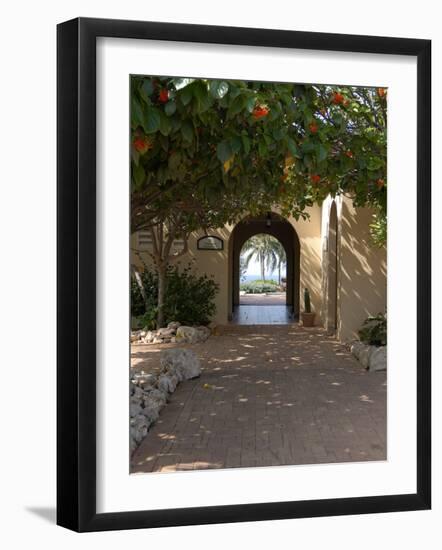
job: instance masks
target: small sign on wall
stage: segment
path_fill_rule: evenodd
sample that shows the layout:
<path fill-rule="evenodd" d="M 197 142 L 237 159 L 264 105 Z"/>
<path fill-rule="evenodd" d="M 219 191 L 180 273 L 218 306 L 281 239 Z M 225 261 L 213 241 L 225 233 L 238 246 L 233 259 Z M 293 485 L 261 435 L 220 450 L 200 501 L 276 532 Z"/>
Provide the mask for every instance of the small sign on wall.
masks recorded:
<path fill-rule="evenodd" d="M 223 250 L 223 240 L 216 236 L 205 236 L 198 239 L 197 244 L 197 248 L 200 250 Z"/>

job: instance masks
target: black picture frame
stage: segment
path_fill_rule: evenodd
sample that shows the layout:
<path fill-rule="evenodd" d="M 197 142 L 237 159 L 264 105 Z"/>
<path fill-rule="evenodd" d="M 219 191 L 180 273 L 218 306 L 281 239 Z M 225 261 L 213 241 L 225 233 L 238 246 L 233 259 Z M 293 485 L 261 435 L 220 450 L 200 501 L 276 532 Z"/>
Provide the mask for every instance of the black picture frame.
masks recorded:
<path fill-rule="evenodd" d="M 363 36 L 150 22 L 80 18 L 58 24 L 57 92 L 58 225 L 57 304 L 58 326 L 57 347 L 57 415 L 57 524 L 78 532 L 281 519 L 430 509 L 431 503 L 431 355 L 430 236 L 431 216 L 431 41 L 417 39 Z M 234 505 L 110 513 L 96 513 L 96 305 L 96 37 L 108 37 L 286 48 L 414 56 L 417 60 L 417 287 L 417 493 L 366 497 Z"/>

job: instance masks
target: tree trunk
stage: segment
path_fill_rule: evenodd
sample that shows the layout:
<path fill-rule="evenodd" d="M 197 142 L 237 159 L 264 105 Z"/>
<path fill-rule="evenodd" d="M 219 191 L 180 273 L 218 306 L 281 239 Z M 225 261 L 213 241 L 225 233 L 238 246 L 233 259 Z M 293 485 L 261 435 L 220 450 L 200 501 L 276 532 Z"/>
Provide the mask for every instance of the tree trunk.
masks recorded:
<path fill-rule="evenodd" d="M 281 285 L 281 262 L 278 262 L 278 285 Z"/>
<path fill-rule="evenodd" d="M 133 273 L 141 295 L 145 306 L 145 312 L 147 309 L 148 302 L 145 290 L 140 273 L 134 265 L 132 265 L 132 271 Z"/>
<path fill-rule="evenodd" d="M 260 255 L 260 260 L 261 274 L 261 278 L 264 282 L 265 278 L 265 271 L 264 260 L 264 256 L 262 255 Z"/>
<path fill-rule="evenodd" d="M 166 279 L 166 265 L 158 265 L 158 305 L 157 324 L 157 328 L 161 328 L 165 325 L 164 308 L 165 295 Z"/>

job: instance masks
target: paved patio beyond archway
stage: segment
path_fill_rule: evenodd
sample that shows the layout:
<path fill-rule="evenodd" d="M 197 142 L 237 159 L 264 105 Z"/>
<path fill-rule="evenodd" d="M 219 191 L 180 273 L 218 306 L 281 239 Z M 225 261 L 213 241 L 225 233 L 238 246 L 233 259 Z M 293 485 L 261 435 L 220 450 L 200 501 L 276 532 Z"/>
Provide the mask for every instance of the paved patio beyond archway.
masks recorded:
<path fill-rule="evenodd" d="M 180 384 L 155 424 L 134 454 L 132 472 L 164 472 L 182 470 L 344 462 L 345 461 L 386 460 L 386 373 L 369 373 L 353 358 L 345 348 L 319 328 L 305 329 L 294 324 L 279 326 L 228 326 L 204 343 L 190 346 L 200 357 L 203 370 L 201 378 Z M 160 350 L 167 346 L 142 345 L 132 347 L 132 364 L 134 369 L 158 369 Z"/>

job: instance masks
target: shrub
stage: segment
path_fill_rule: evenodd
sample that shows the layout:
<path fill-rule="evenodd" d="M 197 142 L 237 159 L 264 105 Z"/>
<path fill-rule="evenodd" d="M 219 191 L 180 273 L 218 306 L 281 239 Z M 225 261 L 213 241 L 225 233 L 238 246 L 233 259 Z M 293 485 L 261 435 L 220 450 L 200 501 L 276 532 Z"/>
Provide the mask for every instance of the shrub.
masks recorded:
<path fill-rule="evenodd" d="M 278 286 L 278 284 L 275 280 L 271 279 L 272 280 L 259 280 L 251 281 L 251 283 L 259 284 L 263 284 L 275 286 Z"/>
<path fill-rule="evenodd" d="M 278 292 L 279 288 L 276 282 L 272 281 L 259 281 L 259 280 L 240 284 L 240 290 L 250 294 L 256 294 Z"/>
<path fill-rule="evenodd" d="M 134 277 L 132 277 L 131 284 L 131 315 L 134 317 L 139 317 L 145 314 L 146 310 L 151 311 L 157 306 L 157 296 L 158 286 L 157 277 L 155 273 L 147 269 L 145 269 L 141 274 L 141 278 L 148 302 L 148 306 L 147 309 L 137 283 L 136 282 Z"/>
<path fill-rule="evenodd" d="M 373 242 L 376 246 L 381 247 L 386 245 L 387 237 L 387 220 L 386 215 L 378 211 L 372 215 L 373 220 L 369 227 L 371 236 Z"/>
<path fill-rule="evenodd" d="M 166 286 L 164 312 L 165 322 L 178 321 L 184 325 L 208 325 L 216 310 L 215 299 L 218 288 L 218 284 L 206 275 L 199 276 L 194 274 L 190 265 L 180 271 L 177 266 L 169 266 L 166 277 Z M 141 274 L 141 276 L 147 299 L 147 308 L 145 305 L 136 281 L 132 280 L 131 291 L 131 315 L 138 318 L 144 326 L 150 329 L 155 328 L 156 324 L 158 281 L 157 273 L 146 268 Z"/>
<path fill-rule="evenodd" d="M 153 307 L 141 315 L 136 317 L 132 317 L 132 329 L 144 329 L 151 330 L 155 329 L 157 325 L 157 320 L 156 322 L 158 312 L 157 307 Z"/>
<path fill-rule="evenodd" d="M 386 345 L 387 341 L 387 321 L 386 314 L 380 313 L 375 316 L 369 316 L 364 322 L 361 328 L 358 332 L 359 337 L 361 341 L 367 344 L 377 346 Z"/>

